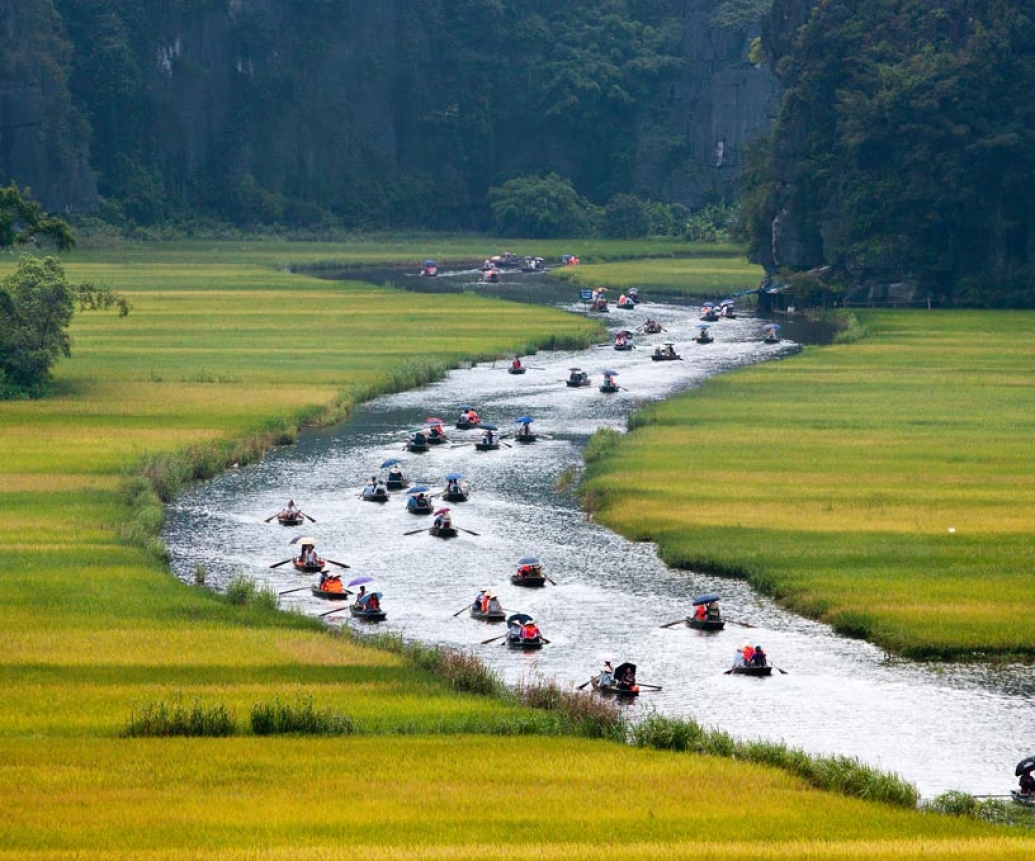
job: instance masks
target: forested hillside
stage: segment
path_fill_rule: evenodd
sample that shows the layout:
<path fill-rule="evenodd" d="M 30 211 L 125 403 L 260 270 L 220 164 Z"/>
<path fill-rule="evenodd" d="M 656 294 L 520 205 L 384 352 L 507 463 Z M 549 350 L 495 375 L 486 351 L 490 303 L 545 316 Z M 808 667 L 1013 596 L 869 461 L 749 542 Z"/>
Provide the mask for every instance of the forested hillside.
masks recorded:
<path fill-rule="evenodd" d="M 804 269 L 829 265 L 853 284 L 876 285 L 855 298 L 888 298 L 888 284 L 902 284 L 901 296 L 952 304 L 1031 305 L 1035 293 L 1035 4 L 1029 0 L 855 0 L 851 3 L 775 0 L 763 38 L 786 91 L 771 142 L 747 174 L 745 207 L 756 261 L 768 266 Z"/>
<path fill-rule="evenodd" d="M 342 0 L 0 0 L 0 135 L 0 181 L 30 185 L 50 210 L 91 207 L 94 174 L 104 216 L 144 225 L 207 214 L 246 227 L 276 222 L 315 227 L 331 221 L 358 228 L 432 227 L 442 229 L 482 227 L 488 223 L 487 190 L 517 176 L 558 174 L 598 207 L 618 193 L 695 206 L 730 199 L 743 145 L 766 127 L 775 108 L 775 80 L 767 68 L 749 62 L 749 48 L 768 0 Z M 45 138 L 50 165 L 46 171 L 27 157 Z M 88 164 L 93 173 L 78 177 L 72 166 Z"/>

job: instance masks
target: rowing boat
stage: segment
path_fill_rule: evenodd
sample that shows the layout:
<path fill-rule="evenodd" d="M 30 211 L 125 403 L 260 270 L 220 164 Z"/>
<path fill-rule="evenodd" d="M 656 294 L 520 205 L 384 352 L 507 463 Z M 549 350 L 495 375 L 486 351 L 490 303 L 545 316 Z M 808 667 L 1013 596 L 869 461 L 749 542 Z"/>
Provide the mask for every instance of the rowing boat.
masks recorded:
<path fill-rule="evenodd" d="M 470 610 L 471 617 L 482 621 L 495 622 L 505 621 L 507 612 L 501 609 L 482 611 L 476 603 L 472 603 Z"/>
<path fill-rule="evenodd" d="M 492 451 L 499 450 L 500 446 L 498 442 L 494 443 L 479 441 L 474 446 L 476 451 Z"/>
<path fill-rule="evenodd" d="M 332 590 L 321 589 L 320 585 L 313 585 L 311 588 L 312 593 L 315 597 L 327 600 L 345 600 L 351 593 L 344 589 Z"/>
<path fill-rule="evenodd" d="M 530 432 L 519 432 L 514 437 L 515 441 L 521 443 L 533 443 L 537 441 L 537 436 L 534 432 L 528 431 Z"/>
<path fill-rule="evenodd" d="M 431 526 L 428 531 L 431 536 L 446 539 L 455 537 L 458 535 L 458 531 L 455 527 L 449 526 Z"/>
<path fill-rule="evenodd" d="M 355 604 L 350 605 L 350 612 L 353 617 L 369 621 L 383 621 L 386 617 L 386 612 L 378 607 L 374 609 Z"/>
<path fill-rule="evenodd" d="M 618 385 L 601 385 L 598 390 L 603 393 L 616 393 L 620 390 Z"/>
<path fill-rule="evenodd" d="M 525 374 L 527 369 L 524 367 L 512 367 L 507 368 L 509 374 L 518 375 Z"/>
<path fill-rule="evenodd" d="M 325 559 L 318 559 L 312 564 L 307 563 L 302 560 L 296 558 L 292 560 L 292 564 L 295 570 L 300 573 L 316 573 L 322 571 L 326 565 Z"/>
<path fill-rule="evenodd" d="M 469 492 L 463 488 L 458 488 L 454 490 L 446 490 L 442 492 L 441 497 L 443 501 L 454 502 L 463 502 L 469 500 Z"/>
<path fill-rule="evenodd" d="M 772 675 L 772 665 L 753 665 L 739 666 L 732 667 L 732 673 L 742 675 L 762 677 Z"/>
<path fill-rule="evenodd" d="M 385 486 L 368 493 L 365 489 L 360 498 L 364 501 L 380 503 L 385 503 L 389 501 L 390 497 Z"/>
<path fill-rule="evenodd" d="M 612 695 L 621 698 L 634 698 L 639 696 L 640 692 L 639 687 L 635 685 L 632 687 L 623 687 L 619 685 L 611 684 L 601 686 L 595 679 L 593 685 L 594 690 L 603 695 Z"/>
<path fill-rule="evenodd" d="M 395 490 L 402 490 L 409 486 L 409 482 L 404 478 L 392 479 L 390 476 L 385 483 L 386 488 L 390 491 Z"/>
<path fill-rule="evenodd" d="M 1028 793 L 1023 793 L 1017 790 L 1011 790 L 1010 794 L 1014 801 L 1022 805 L 1029 807 L 1035 807 L 1035 795 Z"/>
<path fill-rule="evenodd" d="M 285 526 L 296 526 L 303 523 L 303 518 L 300 512 L 292 515 L 283 513 L 277 515 L 278 524 Z"/>
<path fill-rule="evenodd" d="M 708 618 L 700 619 L 690 616 L 686 617 L 686 624 L 691 628 L 704 631 L 719 631 L 724 629 L 725 621 L 721 619 L 710 619 Z"/>
<path fill-rule="evenodd" d="M 528 587 L 544 587 L 546 584 L 546 578 L 540 562 L 519 562 L 520 566 L 510 578 L 513 585 Z"/>

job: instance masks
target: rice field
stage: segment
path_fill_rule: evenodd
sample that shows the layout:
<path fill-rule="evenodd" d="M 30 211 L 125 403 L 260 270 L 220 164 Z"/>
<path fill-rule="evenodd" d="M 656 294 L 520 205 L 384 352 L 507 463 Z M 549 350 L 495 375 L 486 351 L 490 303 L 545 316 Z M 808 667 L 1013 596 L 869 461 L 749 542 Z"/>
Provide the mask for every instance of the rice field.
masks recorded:
<path fill-rule="evenodd" d="M 458 693 L 405 656 L 331 635 L 311 619 L 254 605 L 240 606 L 169 577 L 154 539 L 162 511 L 137 475 L 145 467 L 174 494 L 177 483 L 259 454 L 263 446 L 290 439 L 298 424 L 340 416 L 370 392 L 416 385 L 462 359 L 598 338 L 594 323 L 546 309 L 506 305 L 469 296 L 418 296 L 353 282 L 324 282 L 287 271 L 300 258 L 419 260 L 427 245 L 392 242 L 360 248 L 198 244 L 81 252 L 65 261 L 71 277 L 101 280 L 131 300 L 131 315 L 81 314 L 74 324 L 73 358 L 57 365 L 57 393 L 48 400 L 0 404 L 0 859 L 376 858 L 480 858 L 510 855 L 518 845 L 544 858 L 680 857 L 701 851 L 735 857 L 1007 858 L 1030 854 L 1030 842 L 978 823 L 860 802 L 816 791 L 787 773 L 725 760 L 629 748 L 615 743 L 544 737 L 549 725 L 520 703 Z M 257 704 L 311 702 L 312 708 L 346 716 L 355 734 L 339 737 L 253 736 L 247 718 Z M 133 714 L 179 704 L 229 716 L 235 734 L 224 738 L 125 738 Z M 761 791 L 766 804 L 756 809 L 749 802 Z"/>
<path fill-rule="evenodd" d="M 1035 621 L 1026 610 L 1031 600 L 1030 570 L 1035 550 L 1035 473 L 1031 470 L 1035 409 L 1035 388 L 1030 375 L 1035 353 L 1030 334 L 1035 315 L 1024 313 L 873 312 L 861 315 L 868 336 L 854 344 L 808 349 L 799 357 L 717 378 L 698 390 L 647 411 L 640 426 L 593 464 L 583 489 L 605 523 L 628 535 L 656 541 L 670 564 L 747 577 L 794 609 L 829 622 L 847 634 L 867 637 L 893 651 L 920 657 L 962 658 L 976 653 L 1035 656 Z"/>

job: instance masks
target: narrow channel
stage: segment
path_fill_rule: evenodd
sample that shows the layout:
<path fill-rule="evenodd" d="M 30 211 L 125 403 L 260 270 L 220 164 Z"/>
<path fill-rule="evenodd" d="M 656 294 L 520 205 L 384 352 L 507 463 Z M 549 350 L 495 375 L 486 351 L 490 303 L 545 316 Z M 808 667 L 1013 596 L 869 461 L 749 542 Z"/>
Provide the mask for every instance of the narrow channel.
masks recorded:
<path fill-rule="evenodd" d="M 798 348 L 789 340 L 776 347 L 762 344 L 760 319 L 744 315 L 712 325 L 716 341 L 704 346 L 690 340 L 699 320 L 694 307 L 646 302 L 633 312 L 613 312 L 605 318 L 611 330 L 637 328 L 650 315 L 668 329 L 663 335 L 636 336 L 637 349 L 619 354 L 608 346 L 524 357 L 531 370 L 519 377 L 507 373 L 505 361 L 454 371 L 436 385 L 370 401 L 343 425 L 303 435 L 295 446 L 273 452 L 260 463 L 194 487 L 169 508 L 165 536 L 176 575 L 190 582 L 197 562 L 206 566 L 209 584 L 217 588 L 242 574 L 278 592 L 306 585 L 310 579 L 270 565 L 291 556 L 290 539 L 305 530 L 323 554 L 351 565 L 348 575 L 370 574 L 388 615 L 381 627 L 411 639 L 471 649 L 511 683 L 543 676 L 568 687 L 588 680 L 606 653 L 638 664 L 640 680 L 663 686 L 629 707 L 635 716 L 655 712 L 690 717 L 743 738 L 774 739 L 813 753 L 849 755 L 914 782 L 926 798 L 953 788 L 977 794 L 1006 792 L 1013 785 L 1012 765 L 1028 751 L 1035 731 L 1034 685 L 1030 668 L 923 664 L 890 660 L 870 644 L 837 636 L 828 627 L 790 614 L 740 581 L 667 569 L 651 544 L 630 542 L 588 520 L 571 495 L 555 489 L 562 472 L 579 467 L 588 438 L 601 426 L 624 430 L 629 412 L 745 364 L 781 358 Z M 400 458 L 407 478 L 439 491 L 448 472 L 460 472 L 472 486 L 470 501 L 452 505 L 454 524 L 472 532 L 448 541 L 407 532 L 430 524 L 406 512 L 402 493 L 383 506 L 359 500 L 360 488 L 388 458 Z M 454 442 L 471 442 L 478 434 L 450 429 L 465 403 L 508 433 L 519 415 L 531 415 L 544 438 L 533 444 L 479 453 L 471 444 L 438 447 L 420 455 L 403 452 L 407 432 L 432 415 L 444 419 Z M 504 631 L 459 613 L 481 588 L 496 592 L 507 609 L 532 613 L 551 642 L 541 652 L 523 653 L 480 642 Z M 716 591 L 732 624 L 716 634 L 660 625 L 686 615 L 693 594 Z M 725 675 L 738 645 L 760 643 L 783 672 L 761 679 Z M 533 590 L 512 586 L 508 578 L 524 555 L 537 555 L 556 584 Z M 263 522 L 292 498 L 318 522 L 293 529 Z M 706 459 L 693 456 L 673 466 L 673 481 L 707 481 Z M 281 598 L 282 605 L 317 615 L 332 607 L 303 590 Z M 662 341 L 674 341 L 682 361 L 651 362 L 649 350 Z M 595 385 L 574 390 L 564 383 L 571 366 L 589 371 Z M 623 391 L 607 396 L 597 389 L 603 368 L 616 371 Z M 326 617 L 330 624 L 357 625 L 346 612 Z"/>

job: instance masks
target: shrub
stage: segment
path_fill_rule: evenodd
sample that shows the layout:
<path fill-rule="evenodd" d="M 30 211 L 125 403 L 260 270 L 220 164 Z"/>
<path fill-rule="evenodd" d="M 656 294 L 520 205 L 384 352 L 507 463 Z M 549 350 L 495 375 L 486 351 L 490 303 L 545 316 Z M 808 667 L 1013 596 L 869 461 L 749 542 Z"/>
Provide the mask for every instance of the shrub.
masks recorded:
<path fill-rule="evenodd" d="M 233 735 L 236 731 L 235 716 L 224 704 L 205 705 L 195 698 L 190 708 L 186 708 L 178 696 L 171 704 L 163 701 L 142 704 L 132 710 L 130 720 L 121 735 L 129 737 L 211 736 L 222 737 Z"/>
<path fill-rule="evenodd" d="M 271 702 L 255 704 L 251 709 L 250 722 L 252 733 L 263 736 L 278 734 L 342 735 L 352 734 L 356 728 L 354 720 L 350 716 L 328 709 L 318 711 L 314 708 L 311 696 L 300 697 L 293 704 L 281 702 L 277 697 Z"/>

